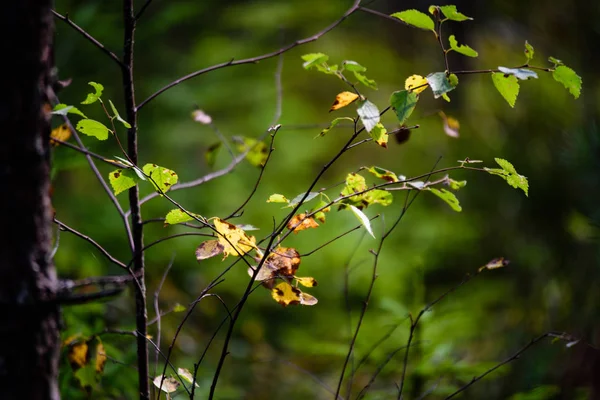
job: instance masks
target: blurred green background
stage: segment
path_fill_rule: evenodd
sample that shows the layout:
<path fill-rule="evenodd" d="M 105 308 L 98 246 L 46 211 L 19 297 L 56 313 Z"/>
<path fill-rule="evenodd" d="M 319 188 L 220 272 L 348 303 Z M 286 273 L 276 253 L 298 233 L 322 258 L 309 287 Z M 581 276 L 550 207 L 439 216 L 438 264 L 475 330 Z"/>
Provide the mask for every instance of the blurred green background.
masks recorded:
<path fill-rule="evenodd" d="M 411 177 L 428 172 L 441 156 L 438 167 L 452 166 L 465 157 L 484 160 L 491 168 L 494 156 L 509 159 L 530 182 L 529 198 L 497 177 L 466 170 L 450 175 L 469 184 L 457 194 L 464 211 L 456 213 L 437 198 L 421 194 L 382 250 L 375 287 L 349 369 L 387 332 L 397 327 L 355 374 L 350 398 L 354 398 L 388 356 L 407 342 L 409 322 L 407 318 L 493 258 L 502 256 L 512 261 L 506 269 L 487 272 L 450 295 L 422 318 L 408 363 L 405 398 L 441 399 L 548 330 L 566 331 L 594 345 L 600 340 L 600 271 L 598 239 L 600 179 L 600 133 L 598 127 L 600 7 L 592 1 L 471 1 L 453 2 L 474 21 L 444 24 L 444 31 L 480 52 L 476 60 L 452 53 L 448 56 L 452 71 L 522 65 L 525 39 L 535 47 L 534 65 L 549 67 L 548 55 L 561 59 L 584 79 L 582 96 L 576 100 L 546 72 L 537 80 L 524 82 L 514 109 L 497 93 L 488 74 L 462 76 L 449 104 L 425 91 L 410 121 L 420 125 L 407 142 L 384 149 L 370 143 L 347 152 L 324 176 L 317 188 L 335 185 L 361 166 L 377 165 Z M 302 260 L 299 276 L 314 276 L 320 285 L 307 291 L 320 299 L 316 307 L 280 307 L 262 287 L 252 293 L 237 324 L 217 392 L 217 399 L 332 399 L 344 359 L 370 281 L 375 241 L 360 229 Z M 234 224 L 254 224 L 261 239 L 287 214 L 279 205 L 264 202 L 272 192 L 291 198 L 302 192 L 351 134 L 351 128 L 337 128 L 323 138 L 313 139 L 335 116 L 353 116 L 354 106 L 329 114 L 335 94 L 347 88 L 338 78 L 303 69 L 300 55 L 316 51 L 328 54 L 332 63 L 353 59 L 368 68 L 367 76 L 377 81 L 379 89 L 362 92 L 383 110 L 392 92 L 403 88 L 407 76 L 445 70 L 434 35 L 358 11 L 318 41 L 292 49 L 283 56 L 281 130 L 258 190 Z M 349 9 L 351 1 L 287 0 L 226 1 L 154 0 L 138 23 L 136 32 L 135 83 L 138 103 L 172 80 L 217 63 L 256 56 L 317 33 Z M 273 122 L 277 106 L 276 73 L 277 57 L 259 63 L 225 68 L 198 77 L 169 90 L 141 109 L 139 116 L 140 164 L 152 162 L 177 171 L 181 181 L 189 181 L 226 166 L 232 157 L 222 147 L 212 168 L 205 163 L 204 151 L 219 140 L 211 128 L 193 121 L 190 114 L 196 105 L 213 117 L 214 126 L 229 140 L 236 135 L 259 137 Z M 546 340 L 464 392 L 462 399 L 600 399 L 600 356 L 582 343 L 571 348 Z M 128 263 L 130 256 L 121 220 L 82 156 L 63 146 L 55 150 L 54 203 L 58 219 L 98 241 L 113 255 Z M 168 263 L 175 260 L 160 294 L 160 308 L 166 312 L 178 304 L 187 305 L 230 263 L 217 258 L 197 263 L 193 252 L 203 238 L 186 235 L 157 245 L 146 251 L 149 315 L 153 319 L 152 297 Z M 78 104 L 89 90 L 88 81 L 104 83 L 106 95 L 124 115 L 120 70 L 115 64 L 65 23 L 57 20 L 55 57 L 60 79 L 72 78 L 74 82 L 59 95 L 62 103 Z M 232 173 L 195 188 L 172 192 L 172 197 L 188 209 L 207 217 L 229 215 L 248 197 L 260 171 L 244 161 Z M 120 56 L 123 46 L 120 2 L 57 0 L 55 7 Z M 109 358 L 104 375 L 90 398 L 136 399 L 135 339 L 128 336 L 102 335 Z M 133 293 L 98 304 L 64 308 L 65 338 L 76 333 L 91 334 L 106 329 L 135 329 Z M 173 348 L 173 365 L 191 370 L 226 313 L 216 298 L 207 298 L 196 307 Z M 74 279 L 122 272 L 86 242 L 64 232 L 54 261 L 61 277 Z M 333 211 L 321 227 L 290 236 L 284 244 L 305 254 L 358 223 L 350 213 Z M 394 355 L 370 388 L 367 399 L 395 398 L 402 367 L 403 350 Z M 247 268 L 240 264 L 227 273 L 225 281 L 214 290 L 232 308 L 248 284 Z M 198 370 L 198 398 L 206 398 L 223 342 L 224 328 L 212 343 Z M 376 0 L 366 6 L 388 14 L 412 8 L 426 12 L 429 2 Z M 389 225 L 402 209 L 402 191 L 390 207 L 372 206 L 366 215 L 383 214 L 373 225 L 380 238 L 383 220 Z M 64 399 L 86 398 L 65 361 L 60 372 Z M 173 233 L 194 231 L 183 226 L 165 227 L 159 222 L 145 225 L 146 244 Z M 170 313 L 162 319 L 161 347 L 165 352 L 184 313 Z M 174 206 L 158 197 L 143 205 L 143 219 L 163 217 Z M 82 138 L 91 150 L 111 158 L 119 153 L 114 142 Z M 439 110 L 461 121 L 460 138 L 453 138 L 443 133 Z M 86 115 L 105 122 L 100 107 L 86 107 Z M 397 128 L 392 114 L 381 119 L 390 130 Z M 151 350 L 151 372 L 160 376 L 162 361 L 155 372 L 155 353 Z M 112 167 L 98 164 L 105 177 Z M 332 197 L 340 193 L 338 186 L 326 192 Z M 127 209 L 127 194 L 121 194 L 121 204 Z M 155 323 L 148 329 L 157 340 Z M 343 294 L 346 276 L 350 290 Z"/>

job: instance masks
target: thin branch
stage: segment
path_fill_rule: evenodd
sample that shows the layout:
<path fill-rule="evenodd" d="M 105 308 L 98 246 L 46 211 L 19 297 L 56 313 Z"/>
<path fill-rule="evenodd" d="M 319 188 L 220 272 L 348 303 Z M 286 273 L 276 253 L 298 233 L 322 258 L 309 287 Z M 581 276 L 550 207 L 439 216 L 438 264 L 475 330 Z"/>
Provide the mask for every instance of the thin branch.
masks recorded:
<path fill-rule="evenodd" d="M 72 144 L 68 142 L 63 141 L 59 139 L 54 139 L 53 137 L 52 141 L 79 152 L 83 154 L 88 155 L 101 161 L 118 168 L 127 168 L 123 164 L 109 160 L 97 154 L 92 152 L 85 148 L 81 148 Z"/>
<path fill-rule="evenodd" d="M 159 305 L 159 298 L 160 292 L 168 274 L 173 265 L 174 260 L 174 256 L 173 256 L 164 271 L 162 278 L 159 283 L 154 293 L 154 308 L 156 317 L 157 329 L 157 336 L 156 343 L 159 351 L 161 340 L 161 313 Z M 159 352 L 157 351 L 156 353 L 154 371 L 154 375 L 156 375 L 156 371 L 158 364 Z"/>
<path fill-rule="evenodd" d="M 342 233 L 326 242 L 314 249 L 306 253 L 300 255 L 301 258 L 312 255 L 313 254 L 319 250 L 334 242 L 343 237 L 357 230 L 362 228 L 363 226 L 364 225 L 360 224 L 355 227 Z M 369 218 L 369 221 L 372 221 L 378 218 L 381 215 L 376 215 L 373 217 Z M 355 249 L 359 246 L 357 246 L 353 248 Z"/>
<path fill-rule="evenodd" d="M 158 239 L 142 248 L 142 252 L 147 250 L 155 245 L 165 241 L 179 237 L 188 236 L 197 236 L 214 237 L 214 235 L 196 232 L 182 232 L 184 233 L 179 233 L 171 235 Z"/>
<path fill-rule="evenodd" d="M 59 290 L 71 290 L 87 286 L 123 286 L 135 280 L 135 277 L 128 275 L 122 275 L 110 276 L 91 277 L 78 280 L 60 280 Z"/>
<path fill-rule="evenodd" d="M 374 382 L 376 378 L 379 374 L 385 367 L 393 358 L 399 351 L 405 348 L 405 346 L 402 346 L 389 353 L 385 360 L 381 363 L 371 377 L 369 381 L 363 388 L 359 393 L 356 398 L 358 400 L 362 399 L 366 394 L 369 389 Z"/>
<path fill-rule="evenodd" d="M 372 14 L 391 21 L 394 22 L 402 24 L 406 26 L 410 26 L 410 25 L 399 19 L 383 13 L 369 8 L 364 7 L 360 7 L 357 9 L 363 12 Z"/>
<path fill-rule="evenodd" d="M 142 6 L 136 15 L 135 18 L 136 21 L 140 19 L 143 14 L 152 1 L 153 0 L 146 0 L 145 4 Z"/>
<path fill-rule="evenodd" d="M 450 70 L 448 58 L 448 54 L 449 50 L 446 50 L 443 43 L 442 32 L 442 26 L 443 22 L 440 17 L 439 15 L 440 13 L 438 8 L 437 17 L 436 16 L 437 21 L 437 31 L 435 34 L 441 49 L 444 58 L 445 68 L 446 73 L 450 74 Z"/>
<path fill-rule="evenodd" d="M 95 247 L 110 261 L 114 264 L 124 269 L 127 269 L 127 266 L 125 264 L 114 257 L 105 249 L 99 244 L 91 238 L 68 226 L 55 218 L 54 217 L 54 222 L 63 230 L 67 231 L 85 240 L 91 244 Z"/>
<path fill-rule="evenodd" d="M 188 80 L 208 72 L 227 67 L 236 65 L 251 64 L 280 55 L 298 46 L 318 40 L 322 36 L 336 27 L 359 8 L 360 0 L 355 0 L 352 6 L 337 20 L 319 32 L 307 38 L 296 41 L 278 50 L 269 53 L 254 57 L 235 61 L 234 59 L 227 62 L 222 63 L 196 71 L 180 78 L 170 83 L 147 98 L 138 105 L 137 110 L 140 109 L 159 95 L 168 90 Z"/>
<path fill-rule="evenodd" d="M 56 10 L 51 10 L 54 16 L 59 19 L 65 22 L 83 36 L 107 55 L 114 61 L 122 68 L 124 67 L 124 63 L 111 51 L 106 48 L 105 46 L 76 24 L 69 18 L 68 14 L 62 15 L 55 11 Z"/>

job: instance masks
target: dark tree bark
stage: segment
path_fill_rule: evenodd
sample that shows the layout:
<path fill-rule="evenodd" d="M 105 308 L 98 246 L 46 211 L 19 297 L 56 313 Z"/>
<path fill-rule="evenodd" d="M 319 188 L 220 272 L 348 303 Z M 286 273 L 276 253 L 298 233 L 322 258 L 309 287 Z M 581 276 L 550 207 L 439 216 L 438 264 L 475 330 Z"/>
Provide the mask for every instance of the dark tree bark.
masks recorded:
<path fill-rule="evenodd" d="M 52 49 L 53 24 L 50 0 L 12 0 L 3 3 L 0 30 L 0 52 L 3 56 L 0 104 L 1 137 L 0 146 L 0 210 L 2 217 L 2 227 L 0 235 L 0 399 L 59 399 L 58 382 L 58 358 L 60 346 L 59 329 L 60 314 L 56 299 L 57 279 L 50 255 L 51 241 L 51 207 L 49 193 L 49 107 L 46 100 L 52 83 L 51 77 L 53 64 Z"/>

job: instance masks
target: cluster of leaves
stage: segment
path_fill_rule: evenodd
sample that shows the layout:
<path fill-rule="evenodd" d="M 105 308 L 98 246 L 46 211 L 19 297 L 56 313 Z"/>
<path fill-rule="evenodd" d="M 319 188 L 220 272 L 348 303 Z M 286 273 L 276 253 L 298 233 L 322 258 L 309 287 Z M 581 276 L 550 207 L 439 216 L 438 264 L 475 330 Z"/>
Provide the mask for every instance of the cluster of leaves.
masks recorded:
<path fill-rule="evenodd" d="M 92 389 L 99 382 L 103 372 L 107 358 L 104 346 L 102 342 L 98 336 L 86 337 L 79 334 L 70 337 L 63 341 L 63 348 L 66 354 L 66 357 L 73 371 L 75 377 L 79 382 L 80 386 L 89 393 Z"/>

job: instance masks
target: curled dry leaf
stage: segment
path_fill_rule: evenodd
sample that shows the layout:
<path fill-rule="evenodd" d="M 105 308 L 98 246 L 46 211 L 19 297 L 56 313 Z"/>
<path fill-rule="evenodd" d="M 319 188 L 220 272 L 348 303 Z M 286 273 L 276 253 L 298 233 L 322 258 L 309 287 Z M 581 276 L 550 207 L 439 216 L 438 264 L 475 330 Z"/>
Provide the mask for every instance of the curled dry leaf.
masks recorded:
<path fill-rule="evenodd" d="M 344 107 L 350 104 L 356 100 L 357 100 L 359 96 L 355 93 L 354 93 L 346 91 L 342 92 L 337 95 L 335 100 L 329 111 L 334 111 Z"/>
<path fill-rule="evenodd" d="M 289 279 L 293 278 L 301 262 L 299 254 L 297 250 L 292 248 L 277 247 L 267 258 L 263 264 L 256 278 L 257 281 L 261 281 L 265 287 L 272 289 L 277 278 L 285 279 Z M 248 272 L 250 276 L 253 276 L 255 269 L 249 267 Z"/>
<path fill-rule="evenodd" d="M 167 393 L 171 393 L 176 391 L 180 385 L 180 384 L 175 378 L 171 377 L 165 377 L 163 380 L 163 375 L 159 375 L 161 376 L 157 376 L 153 381 L 153 384 L 158 388 Z M 162 381 L 162 386 L 161 384 Z"/>
<path fill-rule="evenodd" d="M 273 299 L 285 307 L 292 305 L 302 304 L 303 305 L 312 305 L 317 304 L 318 300 L 313 296 L 303 292 L 299 289 L 291 286 L 288 282 L 282 282 L 272 289 L 272 295 Z"/>
<path fill-rule="evenodd" d="M 215 217 L 214 223 L 215 228 L 219 234 L 218 242 L 223 246 L 223 250 L 224 258 L 230 255 L 239 256 L 243 255 L 256 248 L 256 240 L 254 236 L 249 237 L 243 230 L 228 222 Z"/>
<path fill-rule="evenodd" d="M 302 213 L 295 216 L 287 223 L 287 228 L 294 231 L 294 233 L 298 233 L 300 231 L 311 228 L 317 228 L 319 225 L 314 219 L 313 217 L 306 217 L 306 214 Z"/>
<path fill-rule="evenodd" d="M 223 253 L 225 247 L 217 240 L 209 240 L 200 244 L 197 248 L 195 252 L 196 257 L 198 261 L 210 258 L 219 254 Z"/>
<path fill-rule="evenodd" d="M 503 257 L 499 257 L 491 260 L 485 265 L 480 268 L 479 268 L 478 272 L 480 272 L 484 270 L 489 270 L 501 268 L 506 266 L 511 262 Z"/>

